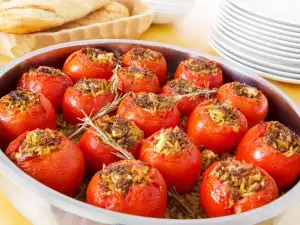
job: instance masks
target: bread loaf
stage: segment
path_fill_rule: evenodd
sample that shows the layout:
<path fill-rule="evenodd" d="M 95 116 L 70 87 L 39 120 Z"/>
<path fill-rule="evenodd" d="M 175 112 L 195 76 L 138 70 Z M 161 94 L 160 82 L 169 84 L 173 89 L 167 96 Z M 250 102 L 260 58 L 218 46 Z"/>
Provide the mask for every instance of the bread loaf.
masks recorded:
<path fill-rule="evenodd" d="M 110 0 L 9 0 L 11 1 L 3 2 L 0 6 L 0 31 L 2 32 L 20 34 L 35 32 L 51 28 L 60 26 L 71 21 L 79 19 L 100 8 L 104 5 L 110 2 Z"/>
<path fill-rule="evenodd" d="M 112 2 L 105 5 L 99 9 L 80 19 L 66 24 L 59 28 L 60 30 L 63 29 L 68 29 L 75 28 L 80 26 L 84 26 L 96 23 L 103 23 L 111 21 L 130 16 L 129 9 L 128 11 L 127 7 L 122 4 L 116 2 Z"/>

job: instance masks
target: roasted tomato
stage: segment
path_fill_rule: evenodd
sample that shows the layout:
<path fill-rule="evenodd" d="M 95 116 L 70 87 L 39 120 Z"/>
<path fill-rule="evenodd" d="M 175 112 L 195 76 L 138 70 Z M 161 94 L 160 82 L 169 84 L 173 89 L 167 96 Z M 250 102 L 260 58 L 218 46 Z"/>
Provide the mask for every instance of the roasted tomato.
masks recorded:
<path fill-rule="evenodd" d="M 116 58 L 115 58 L 113 53 L 109 53 L 105 51 L 99 49 L 91 48 L 87 47 L 79 50 L 71 54 L 64 63 L 63 70 L 64 73 L 70 76 L 74 83 L 75 83 L 84 77 L 89 78 L 95 78 L 108 79 L 112 76 L 114 67 L 116 62 Z"/>
<path fill-rule="evenodd" d="M 138 128 L 132 121 L 125 120 L 124 118 L 117 116 L 110 116 L 112 117 L 106 115 L 95 122 L 95 125 L 105 133 L 113 140 L 122 147 L 126 150 L 130 152 L 135 156 L 137 156 L 139 152 L 141 147 L 141 143 L 144 137 L 143 131 Z M 102 169 L 103 165 L 108 165 L 112 163 L 120 160 L 120 158 L 115 155 L 118 151 L 112 147 L 108 145 L 99 137 L 95 133 L 95 129 L 90 127 L 90 130 L 86 131 L 80 139 L 79 146 L 83 153 L 87 162 L 87 166 L 91 174 L 95 173 Z"/>
<path fill-rule="evenodd" d="M 46 128 L 55 129 L 56 125 L 56 116 L 55 111 L 50 101 L 41 94 L 36 93 L 28 90 L 23 90 L 19 89 L 11 92 L 0 99 L 0 142 L 2 148 L 6 148 L 10 142 L 26 131 L 33 130 L 37 128 Z"/>
<path fill-rule="evenodd" d="M 112 102 L 114 98 L 114 94 L 111 93 L 109 85 L 107 81 L 103 79 L 87 79 L 83 78 L 74 85 L 74 87 L 71 87 L 66 90 L 63 101 L 63 111 L 64 117 L 67 123 L 72 124 L 76 124 L 80 122 L 79 118 L 83 118 L 84 116 L 82 110 L 88 115 L 94 116 L 101 108 L 108 104 Z"/>
<path fill-rule="evenodd" d="M 201 183 L 199 192 L 200 196 L 200 201 L 204 210 L 208 217 L 217 217 L 230 215 L 245 212 L 265 205 L 278 198 L 278 190 L 275 182 L 269 174 L 261 168 L 251 164 L 234 160 L 223 161 L 214 163 L 202 176 L 203 179 Z"/>
<path fill-rule="evenodd" d="M 61 70 L 50 67 L 41 66 L 36 69 L 32 69 L 28 72 L 23 74 L 19 81 L 18 86 L 19 87 L 30 90 L 34 92 L 41 93 L 51 102 L 56 111 L 60 111 L 62 106 L 63 98 L 66 89 L 74 85 L 70 77 L 61 72 Z"/>
<path fill-rule="evenodd" d="M 133 94 L 123 99 L 118 107 L 117 114 L 127 119 L 132 121 L 145 132 L 145 136 L 148 136 L 158 131 L 163 128 L 167 128 L 171 127 L 180 126 L 180 113 L 174 103 L 174 99 L 161 95 L 156 95 L 152 93 L 139 93 L 137 94 Z"/>
<path fill-rule="evenodd" d="M 167 204 L 167 189 L 166 184 L 162 176 L 158 170 L 140 161 L 132 160 L 122 160 L 122 161 L 111 164 L 94 175 L 88 186 L 87 193 L 87 203 L 103 208 L 114 211 L 124 213 L 140 216 L 160 218 L 164 218 Z"/>
<path fill-rule="evenodd" d="M 140 154 L 139 159 L 148 163 L 159 170 L 166 182 L 169 188 L 175 187 L 179 194 L 185 194 L 193 189 L 194 185 L 198 181 L 202 168 L 201 157 L 200 152 L 196 146 L 192 143 L 186 135 L 178 126 L 174 128 L 169 128 L 165 130 L 164 129 L 154 134 L 145 140 L 143 143 Z"/>
<path fill-rule="evenodd" d="M 244 160 L 259 166 L 267 171 L 275 180 L 278 186 L 279 190 L 284 191 L 286 190 L 299 179 L 300 175 L 300 137 L 293 132 L 288 128 L 278 122 L 266 122 L 255 126 L 247 132 L 237 148 L 236 158 L 240 160 Z"/>
<path fill-rule="evenodd" d="M 268 101 L 264 94 L 256 88 L 239 82 L 233 82 L 222 85 L 215 96 L 222 102 L 226 102 L 230 104 L 235 108 L 239 109 L 245 116 L 248 122 L 248 127 L 252 127 L 265 119 L 267 115 L 268 111 Z"/>
<path fill-rule="evenodd" d="M 26 132 L 21 135 L 10 144 L 6 151 L 6 155 L 21 169 L 26 173 L 47 186 L 57 191 L 70 196 L 74 196 L 76 193 L 83 179 L 85 172 L 85 163 L 84 158 L 79 148 L 73 142 L 69 140 L 60 132 L 48 129 L 38 129 Z"/>
<path fill-rule="evenodd" d="M 141 68 L 134 66 L 129 66 L 131 67 L 126 67 L 119 70 L 118 73 L 118 77 L 121 83 L 121 91 L 124 93 L 133 92 L 137 93 L 139 92 L 154 93 L 158 93 L 159 91 L 159 82 L 154 72 L 151 71 L 147 69 Z"/>
<path fill-rule="evenodd" d="M 223 153 L 232 151 L 238 144 L 247 130 L 247 121 L 244 115 L 236 109 L 232 108 L 232 106 L 226 103 L 222 103 L 217 100 L 212 99 L 205 101 L 198 106 L 191 114 L 187 121 L 186 128 L 187 134 L 195 144 L 211 150 L 218 154 L 223 154 Z"/>
<path fill-rule="evenodd" d="M 198 87 L 207 87 L 212 88 L 221 86 L 223 83 L 223 79 L 222 70 L 220 66 L 215 62 L 202 57 L 198 57 L 200 58 L 190 58 L 180 63 L 175 73 L 175 78 L 179 78 L 191 81 L 192 82 Z"/>
<path fill-rule="evenodd" d="M 155 73 L 159 81 L 159 85 L 163 85 L 166 79 L 167 71 L 167 64 L 165 59 L 163 55 L 159 52 L 149 49 L 141 47 L 136 47 L 127 52 L 123 57 L 123 65 L 127 67 L 130 66 L 135 66 L 145 68 Z"/>
<path fill-rule="evenodd" d="M 194 93 L 200 91 L 200 88 L 196 87 L 192 82 L 186 80 L 180 79 L 176 79 L 169 82 L 164 86 L 163 87 L 161 91 L 161 94 L 166 95 L 182 95 Z M 192 98 L 185 97 L 178 102 L 177 107 L 180 112 L 184 115 L 188 115 L 195 109 L 198 104 L 205 100 L 205 96 L 200 95 Z"/>

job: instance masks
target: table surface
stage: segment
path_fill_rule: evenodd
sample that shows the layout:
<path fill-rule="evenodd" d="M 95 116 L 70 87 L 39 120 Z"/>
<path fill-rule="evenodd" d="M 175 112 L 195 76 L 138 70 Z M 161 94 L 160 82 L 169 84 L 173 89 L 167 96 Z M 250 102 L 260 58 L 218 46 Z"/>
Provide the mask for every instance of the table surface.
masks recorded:
<path fill-rule="evenodd" d="M 216 55 L 218 54 L 208 45 L 208 38 L 213 19 L 216 6 L 216 0 L 200 0 L 196 5 L 196 6 L 186 19 L 174 25 L 152 25 L 148 31 L 141 36 L 141 39 L 154 41 L 182 46 L 199 50 Z M 31 223 L 26 220 L 18 211 L 13 208 L 4 195 L 0 191 L 0 224 L 7 225 L 30 225 Z M 298 104 L 300 104 L 300 86 L 298 85 L 288 84 L 274 81 L 270 81 L 286 93 Z M 0 56 L 0 66 L 12 59 Z M 274 220 L 268 220 L 260 225 L 272 225 Z"/>

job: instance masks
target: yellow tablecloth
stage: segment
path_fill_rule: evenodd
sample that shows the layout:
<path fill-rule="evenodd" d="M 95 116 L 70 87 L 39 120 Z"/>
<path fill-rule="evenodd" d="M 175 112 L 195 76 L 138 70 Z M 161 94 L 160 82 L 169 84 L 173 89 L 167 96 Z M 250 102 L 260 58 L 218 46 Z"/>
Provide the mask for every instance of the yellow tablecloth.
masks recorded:
<path fill-rule="evenodd" d="M 212 24 L 216 1 L 214 0 L 199 1 L 199 2 L 191 14 L 183 21 L 175 25 L 152 25 L 148 31 L 140 37 L 143 40 L 148 40 L 177 45 L 200 50 L 217 55 L 208 43 L 208 36 L 211 25 Z M 11 205 L 3 194 L 0 193 L 0 225 L 30 225 L 30 223 L 19 214 Z M 298 104 L 300 104 L 300 85 L 288 84 L 274 81 L 270 81 L 285 92 Z M 0 65 L 1 65 L 11 60 L 6 57 L 0 56 Z M 260 225 L 271 225 L 273 220 L 266 221 Z"/>

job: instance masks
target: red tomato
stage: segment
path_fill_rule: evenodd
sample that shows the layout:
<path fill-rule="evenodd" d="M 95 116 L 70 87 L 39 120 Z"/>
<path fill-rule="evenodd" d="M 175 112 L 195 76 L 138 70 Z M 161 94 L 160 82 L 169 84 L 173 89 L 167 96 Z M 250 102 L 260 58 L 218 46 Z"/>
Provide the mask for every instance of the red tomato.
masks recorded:
<path fill-rule="evenodd" d="M 235 160 L 223 161 L 214 163 L 202 176 L 203 179 L 200 185 L 199 193 L 200 197 L 200 201 L 204 210 L 208 217 L 217 217 L 230 215 L 245 212 L 260 207 L 269 203 L 276 199 L 279 195 L 276 183 L 268 173 L 262 169 L 256 166 Z"/>
<path fill-rule="evenodd" d="M 248 122 L 249 127 L 252 127 L 265 119 L 267 115 L 268 111 L 268 101 L 262 92 L 251 86 L 237 82 L 228 83 L 221 86 L 216 95 L 216 97 L 222 102 L 226 102 L 230 104 L 234 107 L 240 110 L 245 116 Z"/>
<path fill-rule="evenodd" d="M 11 143 L 5 152 L 7 156 L 13 160 L 16 165 L 26 173 L 47 186 L 57 191 L 70 196 L 74 196 L 76 193 L 83 179 L 85 172 L 85 163 L 84 158 L 79 148 L 71 141 L 66 138 L 62 133 L 48 129 L 43 130 L 41 129 L 37 129 L 33 131 L 26 132 L 21 135 Z"/>
<path fill-rule="evenodd" d="M 165 59 L 163 55 L 159 52 L 149 49 L 141 47 L 136 47 L 127 52 L 123 57 L 123 65 L 127 67 L 130 66 L 135 66 L 145 68 L 155 73 L 159 81 L 159 85 L 163 85 L 166 79 L 167 73 L 167 64 Z"/>
<path fill-rule="evenodd" d="M 123 93 L 134 92 L 136 93 L 141 92 L 154 93 L 158 93 L 159 91 L 159 82 L 155 74 L 151 71 L 150 70 L 132 66 L 129 67 L 125 67 L 118 71 L 118 77 L 121 83 L 121 90 Z"/>
<path fill-rule="evenodd" d="M 177 108 L 173 106 L 169 107 L 168 103 L 170 102 L 170 99 L 162 95 L 157 95 L 150 93 L 141 93 L 128 96 L 122 100 L 117 110 L 117 114 L 127 119 L 132 121 L 145 132 L 145 136 L 148 136 L 158 131 L 163 128 L 167 128 L 171 127 L 180 126 L 180 113 Z"/>
<path fill-rule="evenodd" d="M 69 76 L 66 75 L 59 70 L 51 67 L 40 66 L 40 67 L 36 69 L 32 69 L 28 72 L 23 74 L 19 81 L 18 86 L 19 87 L 30 90 L 34 92 L 42 93 L 52 104 L 56 111 L 60 111 L 62 106 L 63 97 L 66 89 L 69 87 L 73 86 L 73 83 Z"/>
<path fill-rule="evenodd" d="M 55 111 L 50 101 L 41 94 L 35 93 L 28 90 L 23 90 L 19 89 L 11 92 L 0 99 L 0 142 L 2 147 L 6 148 L 10 142 L 26 131 L 33 130 L 37 128 L 46 128 L 55 129 L 56 125 L 56 116 Z"/>
<path fill-rule="evenodd" d="M 103 208 L 114 211 L 124 213 L 140 216 L 162 218 L 165 216 L 167 203 L 167 188 L 164 180 L 158 170 L 140 161 L 132 160 L 124 160 L 112 164 L 95 174 L 88 186 L 87 193 L 87 203 Z"/>
<path fill-rule="evenodd" d="M 226 103 L 222 103 L 216 100 L 212 99 L 203 102 L 192 112 L 187 121 L 186 128 L 186 133 L 197 146 L 202 146 L 206 149 L 209 149 L 218 154 L 223 154 L 223 153 L 232 151 L 238 144 L 247 130 L 247 121 L 244 115 L 236 109 L 232 108 L 232 106 Z"/>
<path fill-rule="evenodd" d="M 64 63 L 63 70 L 64 73 L 70 76 L 74 83 L 75 83 L 84 77 L 89 78 L 94 78 L 109 79 L 112 75 L 116 60 L 113 54 L 103 51 L 99 49 L 91 48 L 87 47 L 79 50 L 71 54 Z"/>
<path fill-rule="evenodd" d="M 178 127 L 160 131 L 147 138 L 143 143 L 140 154 L 139 159 L 148 163 L 159 170 L 166 182 L 169 188 L 175 187 L 178 193 L 185 194 L 192 190 L 195 184 L 198 180 L 202 169 L 201 155 L 200 152 L 195 145 L 191 142 L 183 131 Z M 172 143 L 172 146 L 168 145 Z"/>
<path fill-rule="evenodd" d="M 206 87 L 212 88 L 221 86 L 223 83 L 223 79 L 222 70 L 220 66 L 215 62 L 202 57 L 198 57 L 200 58 L 190 58 L 180 63 L 175 73 L 175 78 L 179 78 L 191 81 L 192 82 L 197 86 L 200 87 Z"/>
<path fill-rule="evenodd" d="M 125 120 L 121 117 L 117 116 L 104 116 L 96 121 L 96 125 L 103 131 L 104 131 L 110 135 L 112 139 L 122 147 L 130 152 L 135 156 L 137 156 L 139 152 L 141 147 L 141 143 L 144 137 L 143 131 L 138 128 L 133 122 Z M 114 154 L 119 151 L 110 146 L 104 143 L 98 136 L 94 134 L 95 130 L 94 128 L 90 128 L 90 130 L 86 131 L 80 139 L 79 146 L 85 157 L 87 164 L 88 169 L 91 174 L 95 174 L 97 172 L 102 169 L 103 165 L 108 165 L 121 159 Z"/>
<path fill-rule="evenodd" d="M 186 80 L 180 79 L 176 79 L 169 82 L 165 85 L 163 87 L 161 91 L 161 94 L 166 95 L 181 95 L 190 94 L 199 91 L 200 89 L 195 86 L 192 82 Z M 199 104 L 205 100 L 205 96 L 199 96 L 201 95 L 191 98 L 186 97 L 180 100 L 177 105 L 178 110 L 183 114 L 188 116 L 198 105 Z"/>
<path fill-rule="evenodd" d="M 73 86 L 75 87 L 71 87 L 66 90 L 63 101 L 63 111 L 64 117 L 67 123 L 72 124 L 77 124 L 81 121 L 77 118 L 83 118 L 84 116 L 82 110 L 88 115 L 94 115 L 107 104 L 112 102 L 114 98 L 114 94 L 111 93 L 108 82 L 103 79 L 87 79 L 83 78 Z"/>
<path fill-rule="evenodd" d="M 300 137 L 297 135 L 288 128 L 277 122 L 266 122 L 255 126 L 248 131 L 238 146 L 236 153 L 236 158 L 240 160 L 244 160 L 259 166 L 267 171 L 275 180 L 278 186 L 279 190 L 284 191 L 286 190 L 300 178 Z"/>

